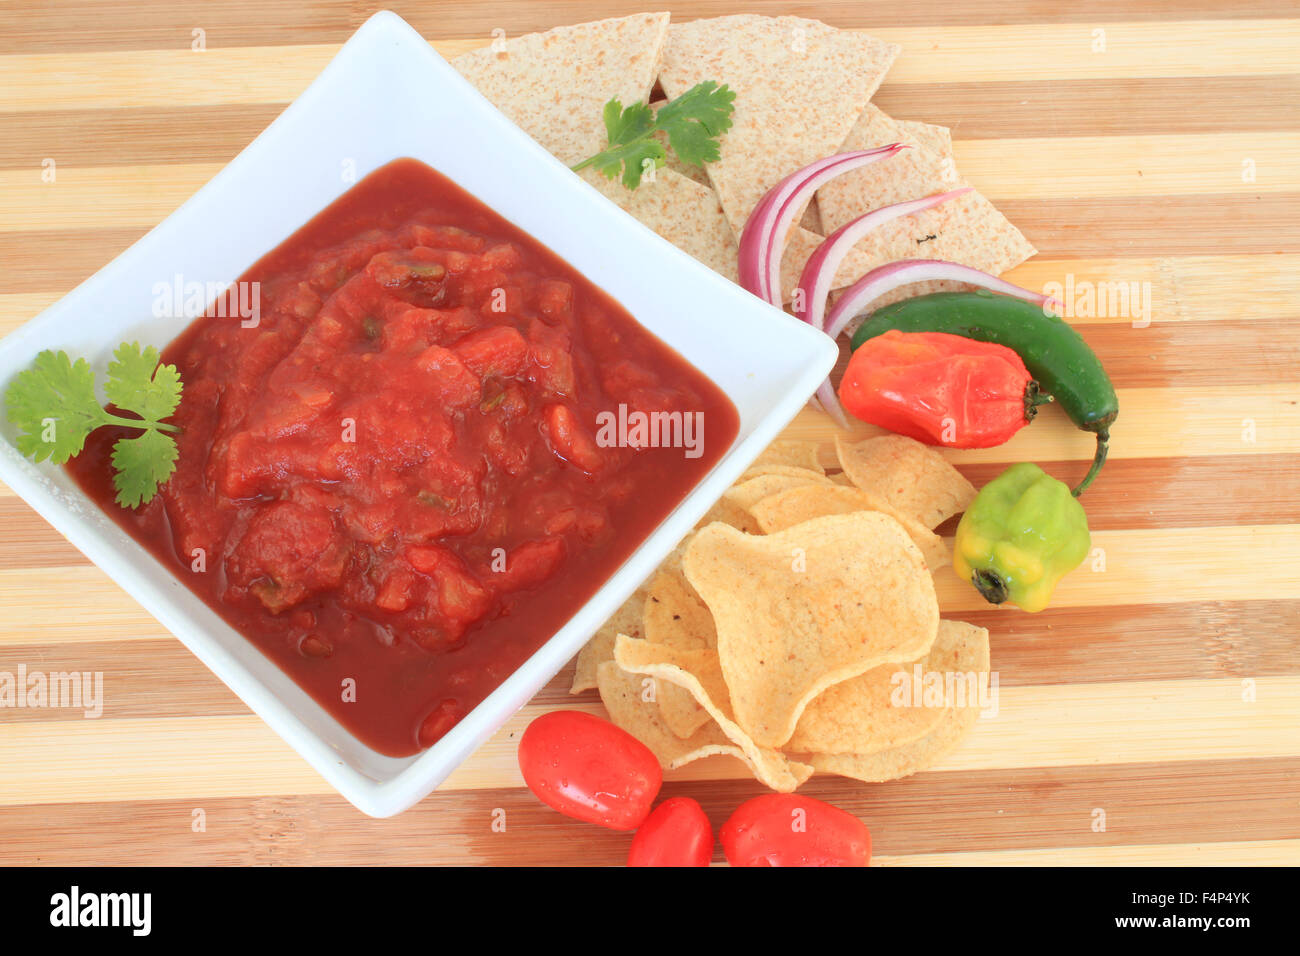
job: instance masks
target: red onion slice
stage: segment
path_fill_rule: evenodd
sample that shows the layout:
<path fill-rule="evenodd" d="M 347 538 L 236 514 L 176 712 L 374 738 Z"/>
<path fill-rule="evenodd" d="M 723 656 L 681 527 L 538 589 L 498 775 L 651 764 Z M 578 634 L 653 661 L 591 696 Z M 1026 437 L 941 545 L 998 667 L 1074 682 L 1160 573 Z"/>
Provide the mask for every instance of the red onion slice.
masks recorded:
<path fill-rule="evenodd" d="M 930 209 L 958 196 L 973 191 L 972 187 L 965 186 L 950 191 L 879 208 L 853 220 L 831 234 L 821 243 L 805 265 L 793 298 L 794 314 L 819 330 L 823 329 L 827 302 L 836 272 L 853 247 L 870 232 L 887 222 Z"/>
<path fill-rule="evenodd" d="M 748 218 L 739 241 L 739 280 L 742 287 L 779 308 L 782 304 L 780 284 L 780 264 L 786 240 L 796 214 L 811 198 L 816 189 L 835 177 L 878 161 L 908 147 L 899 143 L 869 150 L 849 152 L 821 159 L 789 175 L 765 194 Z"/>

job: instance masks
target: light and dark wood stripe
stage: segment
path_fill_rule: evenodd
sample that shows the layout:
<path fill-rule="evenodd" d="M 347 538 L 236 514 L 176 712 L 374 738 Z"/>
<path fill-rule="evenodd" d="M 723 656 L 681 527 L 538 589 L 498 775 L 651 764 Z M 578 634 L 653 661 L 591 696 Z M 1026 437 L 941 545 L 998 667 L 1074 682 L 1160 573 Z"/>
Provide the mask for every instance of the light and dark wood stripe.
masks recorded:
<path fill-rule="evenodd" d="M 900 42 L 905 50 L 875 102 L 893 115 L 952 126 L 959 166 L 1041 250 L 1008 278 L 1036 290 L 1051 282 L 1135 282 L 1152 290 L 1152 324 L 1138 328 L 1123 314 L 1073 317 L 1119 386 L 1122 412 L 1110 462 L 1086 500 L 1097 556 L 1063 583 L 1052 607 L 1038 616 L 988 608 L 946 568 L 936 578 L 944 613 L 991 629 L 1000 711 L 934 771 L 882 786 L 817 776 L 802 790 L 860 815 L 873 829 L 877 862 L 887 865 L 1050 863 L 1294 863 L 1300 860 L 1300 486 L 1300 347 L 1291 327 L 1300 315 L 1300 76 L 1293 53 L 1300 34 L 1292 3 L 1104 0 L 1048 7 L 1034 0 L 908 6 L 882 0 L 789 4 L 701 0 L 674 12 L 679 20 L 746 10 L 813 16 Z M 169 634 L 3 486 L 0 493 L 0 670 L 103 671 L 104 716 L 90 721 L 72 709 L 0 711 L 0 864 L 171 863 L 621 863 L 628 837 L 573 823 L 542 807 L 521 785 L 513 750 L 526 721 L 549 708 L 601 709 L 593 694 L 571 697 L 562 672 L 436 793 L 403 816 L 380 822 L 360 816 Z M 209 178 L 282 110 L 371 11 L 346 0 L 288 7 L 241 0 L 152 4 L 131 0 L 51 0 L 0 7 L 0 334 L 13 330 L 129 246 Z M 446 56 L 483 45 L 497 26 L 510 35 L 643 9 L 633 0 L 396 2 L 392 4 Z M 1004 447 L 951 455 L 977 485 L 1017 460 L 1034 460 L 1066 481 L 1081 474 L 1092 444 L 1053 408 Z M 758 787 L 735 760 L 715 757 L 670 774 L 664 793 L 699 798 L 716 826 Z M 817 439 L 831 465 L 830 426 L 806 410 L 786 436 Z M 56 160 L 58 185 L 40 181 L 44 159 Z M 192 29 L 204 29 L 208 50 L 190 51 Z M 207 832 L 192 831 L 194 809 L 206 811 Z M 495 810 L 505 811 L 506 832 L 491 830 Z"/>

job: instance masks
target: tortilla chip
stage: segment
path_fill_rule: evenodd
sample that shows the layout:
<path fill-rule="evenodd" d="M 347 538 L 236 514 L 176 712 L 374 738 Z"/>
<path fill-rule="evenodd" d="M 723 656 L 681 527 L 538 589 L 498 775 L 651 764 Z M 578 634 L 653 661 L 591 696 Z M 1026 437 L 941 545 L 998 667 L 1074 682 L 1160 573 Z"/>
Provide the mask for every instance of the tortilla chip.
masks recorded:
<path fill-rule="evenodd" d="M 815 196 L 809 202 L 799 222 L 800 227 L 806 231 L 820 235 L 825 235 L 818 205 Z"/>
<path fill-rule="evenodd" d="M 716 634 L 711 614 L 680 571 L 661 571 L 650 584 L 645 604 L 644 635 L 646 641 L 688 651 L 709 650 L 716 656 Z M 678 685 L 666 683 L 659 688 L 658 703 L 665 723 L 678 737 L 688 738 L 710 720 L 709 714 L 689 691 Z"/>
<path fill-rule="evenodd" d="M 898 53 L 899 47 L 859 32 L 838 30 L 818 21 L 788 16 L 733 15 L 670 26 L 659 78 L 667 97 L 674 98 L 697 83 L 710 80 L 726 83 L 737 93 L 732 128 L 722 137 L 719 160 L 708 167 L 708 174 L 735 235 L 739 236 L 749 215 L 766 191 L 794 170 L 837 152 Z M 823 237 L 808 229 L 794 228 L 782 262 L 783 298 L 788 301 L 804 265 Z M 868 258 L 854 250 L 836 275 L 835 288 L 850 284 L 870 268 Z"/>
<path fill-rule="evenodd" d="M 738 748 L 759 781 L 779 792 L 792 792 L 812 773 L 811 766 L 789 760 L 778 750 L 758 746 L 732 718 L 727 685 L 724 681 L 716 650 L 686 650 L 667 645 L 659 645 L 620 636 L 615 645 L 615 660 L 627 672 L 652 676 L 657 682 L 657 693 L 674 686 L 691 694 L 726 736 Z"/>
<path fill-rule="evenodd" d="M 726 219 L 716 193 L 708 183 L 684 175 L 671 165 L 657 171 L 655 179 L 644 179 L 636 191 L 627 190 L 620 182 L 607 180 L 594 170 L 586 169 L 579 174 L 608 198 L 660 236 L 732 282 L 739 282 L 737 239 Z M 803 228 L 795 228 L 782 263 L 783 302 L 789 301 L 798 282 L 805 262 L 820 243 L 823 237 Z M 873 265 L 861 252 L 851 251 L 837 272 L 833 286 L 838 289 L 850 285 Z"/>
<path fill-rule="evenodd" d="M 790 172 L 833 153 L 847 137 L 899 51 L 898 47 L 858 32 L 840 31 L 821 22 L 802 18 L 735 15 L 671 25 L 663 52 L 659 79 L 667 97 L 673 99 L 703 80 L 725 82 L 736 94 L 732 128 L 722 137 L 720 158 L 707 170 L 733 229 L 738 235 L 761 196 Z"/>
<path fill-rule="evenodd" d="M 637 190 L 629 190 L 618 180 L 608 180 L 592 168 L 582 170 L 579 175 L 617 205 L 666 240 L 732 282 L 739 282 L 737 238 L 711 185 L 688 176 L 671 164 L 644 176 Z M 788 302 L 799 279 L 804 263 L 824 238 L 805 229 L 795 228 L 783 259 L 782 274 L 783 299 Z M 834 287 L 848 286 L 873 265 L 864 254 L 852 251 L 837 272 Z"/>
<path fill-rule="evenodd" d="M 757 523 L 747 509 L 742 508 L 727 498 L 725 494 L 713 506 L 696 526 L 696 530 L 706 527 L 714 523 L 721 523 L 737 529 L 748 534 L 760 534 L 761 530 Z"/>
<path fill-rule="evenodd" d="M 655 700 L 645 700 L 645 683 L 653 678 L 628 673 L 611 660 L 598 667 L 598 684 L 602 701 L 613 723 L 632 734 L 652 751 L 665 769 L 673 769 L 714 754 L 727 754 L 743 758 L 741 750 L 730 742 L 716 725 L 707 725 L 687 740 L 680 739 L 664 725 Z"/>
<path fill-rule="evenodd" d="M 895 119 L 894 121 L 901 133 L 900 141 L 913 143 L 917 146 L 931 151 L 949 159 L 953 157 L 951 130 L 947 127 L 916 121 Z M 869 104 L 867 110 L 876 109 L 873 105 Z"/>
<path fill-rule="evenodd" d="M 808 478 L 796 475 L 770 474 L 762 474 L 751 478 L 743 479 L 724 492 L 724 498 L 737 506 L 752 512 L 752 506 L 759 501 L 785 490 L 804 487 L 814 488 L 825 487 L 828 482 L 822 481 L 812 482 Z"/>
<path fill-rule="evenodd" d="M 604 149 L 608 141 L 602 113 L 607 100 L 617 97 L 624 105 L 647 100 L 656 78 L 668 29 L 669 13 L 649 13 L 584 23 L 507 39 L 501 52 L 488 47 L 457 56 L 450 64 L 503 113 L 567 165 L 573 165 Z"/>
<path fill-rule="evenodd" d="M 872 105 L 867 105 L 840 151 L 864 149 L 900 141 L 912 147 L 884 161 L 841 175 L 818 189 L 817 197 L 824 227 L 832 231 L 873 209 L 967 185 L 958 177 L 948 138 L 937 138 L 933 128 L 916 136 L 917 125 L 897 122 Z M 1035 254 L 1035 248 L 983 195 L 973 192 L 921 213 L 884 224 L 862 239 L 855 250 L 870 260 L 869 268 L 901 259 L 926 258 L 953 261 L 997 275 L 1007 271 Z M 874 302 L 875 309 L 899 299 L 941 290 L 937 283 L 913 283 Z M 947 282 L 942 288 L 966 288 L 963 284 Z M 942 151 L 932 148 L 937 139 L 944 144 Z"/>
<path fill-rule="evenodd" d="M 576 658 L 575 671 L 569 694 L 578 694 L 597 687 L 597 671 L 600 664 L 613 659 L 614 638 L 620 633 L 639 637 L 643 635 L 643 611 L 647 596 L 647 588 L 643 584 L 628 599 L 601 627 L 580 651 Z"/>
<path fill-rule="evenodd" d="M 975 496 L 976 490 L 938 451 L 910 438 L 896 435 L 884 435 L 857 442 L 847 442 L 837 436 L 836 449 L 842 468 L 856 487 L 900 514 L 912 517 L 928 528 L 933 529 L 950 517 L 965 510 Z"/>
<path fill-rule="evenodd" d="M 710 186 L 692 180 L 674 169 L 665 167 L 655 171 L 652 179 L 648 174 L 636 190 L 628 190 L 619 180 L 608 180 L 590 167 L 580 173 L 586 181 L 620 207 L 660 236 L 732 282 L 738 282 L 738 254 L 736 241 L 716 195 Z"/>
<path fill-rule="evenodd" d="M 574 696 L 597 687 L 596 674 L 600 664 L 613 659 L 613 648 L 617 630 L 610 631 L 603 627 L 580 650 L 575 660 L 575 669 L 569 693 Z"/>
<path fill-rule="evenodd" d="M 949 707 L 934 730 L 915 741 L 867 755 L 849 753 L 815 754 L 806 758 L 819 770 L 868 782 L 879 782 L 905 777 L 931 767 L 956 748 L 972 730 L 979 717 L 981 706 L 977 699 L 973 704 Z M 990 668 L 988 634 L 985 629 L 960 622 L 947 622 L 958 631 L 950 662 L 939 670 L 966 675 L 982 675 L 982 680 L 986 680 Z"/>
<path fill-rule="evenodd" d="M 915 741 L 933 731 L 951 706 L 946 700 L 928 703 L 923 696 L 912 693 L 915 676 L 919 671 L 921 682 L 930 671 L 942 673 L 951 668 L 969 639 L 968 624 L 940 620 L 935 641 L 927 655 L 915 661 L 884 664 L 861 675 L 832 686 L 811 701 L 801 717 L 786 749 L 797 751 L 868 755 Z"/>
<path fill-rule="evenodd" d="M 747 535 L 719 523 L 699 531 L 685 552 L 683 566 L 688 580 L 714 615 L 719 657 L 737 723 L 759 746 L 778 747 L 787 742 L 806 703 L 827 687 L 889 661 L 913 659 L 928 651 L 937 631 L 938 611 L 933 582 L 921 554 L 896 521 L 876 512 L 861 512 L 813 519 L 774 535 Z"/>
<path fill-rule="evenodd" d="M 847 173 L 824 184 L 818 191 L 824 222 L 832 231 L 870 210 L 956 187 L 959 183 L 952 154 L 931 149 L 921 143 L 908 126 L 892 118 L 870 103 L 864 110 L 846 141 L 846 149 L 871 148 L 899 141 L 911 147 L 886 160 Z"/>
<path fill-rule="evenodd" d="M 737 485 L 761 476 L 776 475 L 801 479 L 809 483 L 820 484 L 830 484 L 829 480 L 820 469 L 815 470 L 799 466 L 769 463 L 755 463 L 746 470 L 737 481 Z"/>
<path fill-rule="evenodd" d="M 633 735 L 652 751 L 665 769 L 671 770 L 707 756 L 722 754 L 733 756 L 745 763 L 754 771 L 742 749 L 731 742 L 716 724 L 709 723 L 686 740 L 677 737 L 664 725 L 658 708 L 653 700 L 644 700 L 645 681 L 657 681 L 654 677 L 627 673 L 614 662 L 606 662 L 597 670 L 601 697 L 612 722 Z M 793 761 L 785 761 L 795 788 L 812 774 L 813 768 L 809 765 Z M 785 779 L 777 778 L 777 782 L 786 783 Z"/>
<path fill-rule="evenodd" d="M 781 465 L 799 467 L 824 474 L 824 469 L 821 464 L 819 451 L 820 443 L 812 441 L 786 440 L 778 440 L 773 442 L 756 458 L 751 467 L 766 465 Z"/>
<path fill-rule="evenodd" d="M 765 534 L 773 534 L 817 517 L 863 511 L 873 511 L 885 514 L 897 521 L 922 554 L 928 569 L 933 571 L 950 563 L 950 554 L 944 541 L 910 515 L 900 513 L 881 500 L 874 498 L 856 487 L 804 485 L 781 490 L 750 505 L 749 510 Z"/>
<path fill-rule="evenodd" d="M 675 571 L 660 571 L 647 587 L 643 619 L 643 633 L 623 632 L 633 639 L 643 638 L 651 643 L 671 645 L 685 650 L 702 650 L 716 648 L 716 632 L 710 612 L 682 574 Z"/>

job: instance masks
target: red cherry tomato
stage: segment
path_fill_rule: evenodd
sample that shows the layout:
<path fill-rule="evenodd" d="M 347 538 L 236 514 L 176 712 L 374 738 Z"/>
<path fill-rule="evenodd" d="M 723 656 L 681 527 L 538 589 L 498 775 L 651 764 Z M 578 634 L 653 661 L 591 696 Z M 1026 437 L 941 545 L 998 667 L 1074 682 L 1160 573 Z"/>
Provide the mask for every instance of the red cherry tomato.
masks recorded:
<path fill-rule="evenodd" d="M 568 816 L 617 830 L 634 830 L 645 819 L 662 784 L 662 770 L 656 757 L 639 740 L 606 720 L 578 711 L 555 711 L 536 718 L 527 728 L 519 744 L 518 761 L 526 784 L 541 801 Z"/>
<path fill-rule="evenodd" d="M 628 867 L 704 867 L 710 864 L 714 842 L 711 824 L 698 802 L 688 797 L 675 797 L 662 802 L 647 818 L 634 835 L 627 863 Z"/>
<path fill-rule="evenodd" d="M 870 858 L 871 840 L 867 827 L 856 817 L 825 802 L 795 794 L 769 794 L 749 800 L 736 809 L 718 833 L 728 862 L 734 866 L 868 866 Z"/>

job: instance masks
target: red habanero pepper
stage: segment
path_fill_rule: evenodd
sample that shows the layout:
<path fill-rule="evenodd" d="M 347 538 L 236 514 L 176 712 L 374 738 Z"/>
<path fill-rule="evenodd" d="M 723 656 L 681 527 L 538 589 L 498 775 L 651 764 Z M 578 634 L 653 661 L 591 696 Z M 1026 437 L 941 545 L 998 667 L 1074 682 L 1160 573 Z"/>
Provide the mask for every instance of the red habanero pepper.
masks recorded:
<path fill-rule="evenodd" d="M 864 341 L 853 354 L 840 385 L 839 396 L 845 410 L 862 420 L 931 445 L 965 448 L 991 447 L 1004 443 L 1035 417 L 1037 406 L 1052 399 L 1042 394 L 1019 355 L 1008 347 L 946 333 L 889 331 Z"/>

